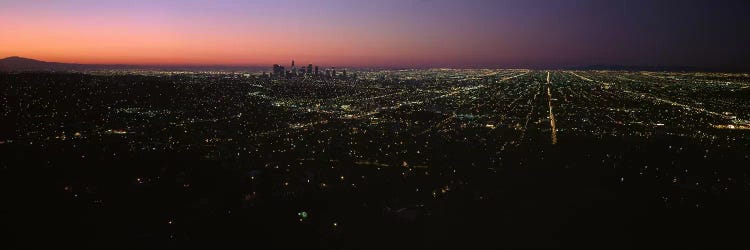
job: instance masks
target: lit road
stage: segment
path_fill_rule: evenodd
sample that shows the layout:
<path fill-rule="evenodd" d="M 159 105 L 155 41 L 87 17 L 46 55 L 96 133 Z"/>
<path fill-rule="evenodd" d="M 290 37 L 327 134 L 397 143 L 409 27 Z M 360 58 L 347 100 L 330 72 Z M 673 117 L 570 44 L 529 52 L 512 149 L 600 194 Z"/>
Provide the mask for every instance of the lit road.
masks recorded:
<path fill-rule="evenodd" d="M 557 131 L 555 123 L 555 119 L 553 111 L 552 102 L 551 89 L 550 72 L 547 72 L 547 89 L 548 99 L 549 113 L 549 117 L 551 129 L 551 138 L 552 144 L 556 144 L 557 142 Z"/>

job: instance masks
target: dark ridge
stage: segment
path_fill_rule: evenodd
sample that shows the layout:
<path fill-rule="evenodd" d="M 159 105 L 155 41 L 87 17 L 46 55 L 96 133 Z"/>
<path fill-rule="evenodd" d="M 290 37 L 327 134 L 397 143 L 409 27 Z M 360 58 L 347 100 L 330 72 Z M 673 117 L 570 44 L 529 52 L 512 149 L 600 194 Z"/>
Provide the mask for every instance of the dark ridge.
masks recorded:
<path fill-rule="evenodd" d="M 186 71 L 262 71 L 268 67 L 246 66 L 210 65 L 136 65 L 114 64 L 76 64 L 70 63 L 48 62 L 27 58 L 12 56 L 0 60 L 0 71 L 18 72 L 35 71 L 83 71 L 106 70 L 163 70 Z"/>
<path fill-rule="evenodd" d="M 0 70 L 3 71 L 59 71 L 72 70 L 83 65 L 76 64 L 69 64 L 53 62 L 46 62 L 33 59 L 26 58 L 15 56 L 0 59 Z"/>
<path fill-rule="evenodd" d="M 659 71 L 682 72 L 750 72 L 747 68 L 734 67 L 732 68 L 711 68 L 703 67 L 681 66 L 649 66 L 627 65 L 588 65 L 584 66 L 577 66 L 565 68 L 571 70 L 599 70 L 622 71 Z"/>
<path fill-rule="evenodd" d="M 84 71 L 107 70 L 163 70 L 186 71 L 219 71 L 260 72 L 268 69 L 268 67 L 262 66 L 213 65 L 136 65 L 114 64 L 78 64 L 70 63 L 48 62 L 16 56 L 12 56 L 0 60 L 0 71 L 20 72 L 27 71 Z M 622 71 L 660 71 L 683 72 L 750 72 L 750 66 L 713 68 L 682 66 L 649 66 L 627 65 L 610 65 L 598 64 L 594 65 L 564 67 L 561 69 L 570 70 L 599 70 Z M 400 68 L 390 68 L 393 69 L 402 69 Z"/>

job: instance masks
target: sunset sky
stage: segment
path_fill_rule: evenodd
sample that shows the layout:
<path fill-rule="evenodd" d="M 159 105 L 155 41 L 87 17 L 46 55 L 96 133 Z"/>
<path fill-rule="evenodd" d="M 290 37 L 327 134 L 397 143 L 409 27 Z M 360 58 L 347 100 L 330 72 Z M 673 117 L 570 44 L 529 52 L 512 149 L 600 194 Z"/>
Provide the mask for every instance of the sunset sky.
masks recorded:
<path fill-rule="evenodd" d="M 599 64 L 721 67 L 750 67 L 750 1 L 594 0 L 506 0 L 425 0 L 419 1 L 397 0 L 297 0 L 247 1 L 141 0 L 116 1 L 92 0 L 0 0 L 0 57 L 19 56 L 47 61 L 106 64 L 233 65 L 266 65 L 294 60 L 304 64 L 311 63 L 322 65 L 399 67 L 551 67 Z"/>

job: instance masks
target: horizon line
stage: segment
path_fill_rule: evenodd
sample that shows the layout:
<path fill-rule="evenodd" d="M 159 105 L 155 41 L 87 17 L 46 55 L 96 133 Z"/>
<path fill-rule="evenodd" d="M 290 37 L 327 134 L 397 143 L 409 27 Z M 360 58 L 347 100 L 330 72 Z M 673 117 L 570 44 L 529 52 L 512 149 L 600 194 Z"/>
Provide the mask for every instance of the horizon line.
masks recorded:
<path fill-rule="evenodd" d="M 700 66 L 679 66 L 657 65 L 629 65 L 598 63 L 582 65 L 581 64 L 562 66 L 543 66 L 543 65 L 519 67 L 520 66 L 499 66 L 495 67 L 479 66 L 381 66 L 350 66 L 344 65 L 330 66 L 312 65 L 330 68 L 353 69 L 391 69 L 395 70 L 416 69 L 505 69 L 528 70 L 593 70 L 581 68 L 594 68 L 599 67 L 604 68 L 608 67 L 625 68 L 641 68 L 632 71 L 647 71 L 651 70 L 674 71 L 687 71 L 736 72 L 749 73 L 750 69 L 746 68 L 698 67 Z M 15 55 L 2 58 L 0 60 L 13 58 L 17 58 L 37 61 L 43 63 L 50 63 L 65 64 L 85 66 L 108 66 L 131 67 L 216 67 L 239 68 L 243 67 L 252 68 L 271 68 L 274 63 L 270 63 L 266 65 L 252 64 L 220 64 L 176 63 L 87 63 L 71 62 L 49 61 Z M 629 71 L 626 69 L 603 69 L 616 71 L 621 70 Z M 300 68 L 307 67 L 304 64 Z M 602 69 L 592 69 L 595 70 L 604 70 Z"/>

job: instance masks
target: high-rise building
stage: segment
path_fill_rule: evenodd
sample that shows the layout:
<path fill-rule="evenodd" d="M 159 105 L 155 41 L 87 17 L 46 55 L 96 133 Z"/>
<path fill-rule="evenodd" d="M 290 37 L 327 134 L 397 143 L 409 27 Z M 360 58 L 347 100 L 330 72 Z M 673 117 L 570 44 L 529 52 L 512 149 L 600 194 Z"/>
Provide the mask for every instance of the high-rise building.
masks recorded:
<path fill-rule="evenodd" d="M 319 70 L 318 66 L 315 66 L 314 70 L 314 74 L 315 76 L 319 76 Z"/>
<path fill-rule="evenodd" d="M 312 73 L 312 69 L 313 65 L 311 64 L 310 63 L 307 67 L 306 74 L 309 75 Z"/>
<path fill-rule="evenodd" d="M 283 67 L 277 64 L 274 64 L 273 67 L 273 76 L 278 77 L 282 76 L 283 72 Z"/>
<path fill-rule="evenodd" d="M 337 73 L 335 67 L 333 67 L 332 70 L 332 77 L 334 77 L 334 79 L 337 75 Z"/>

